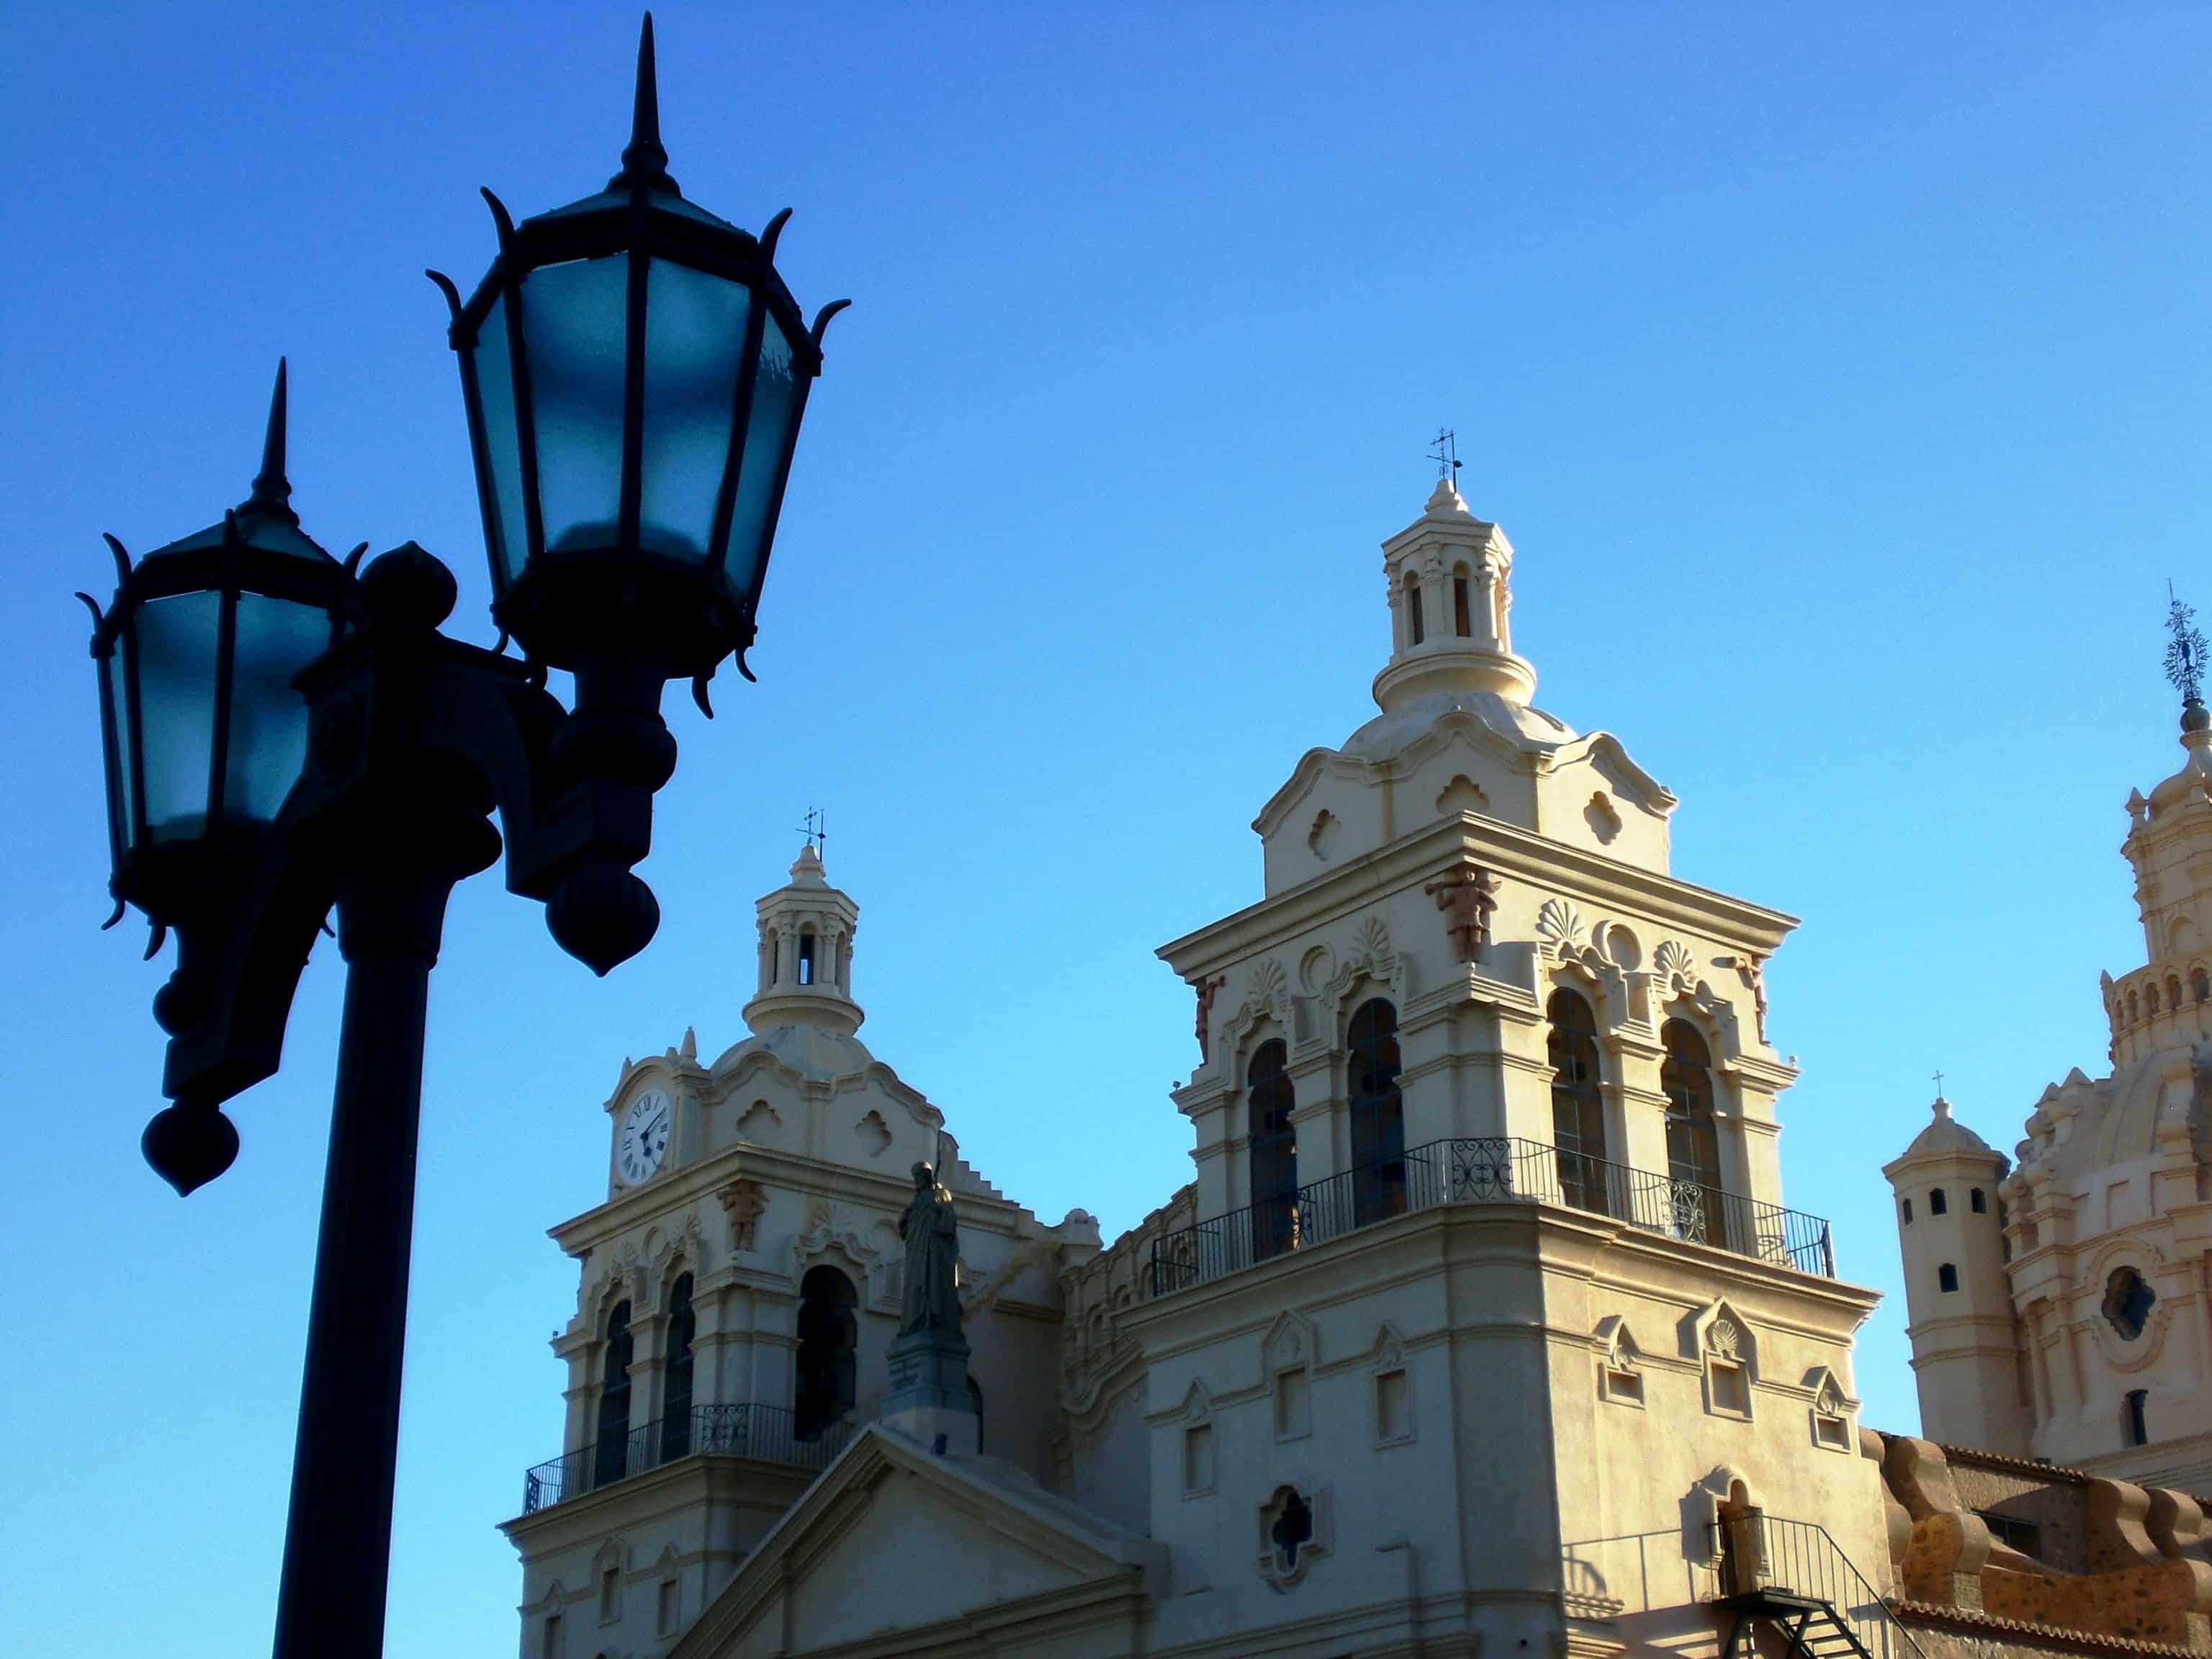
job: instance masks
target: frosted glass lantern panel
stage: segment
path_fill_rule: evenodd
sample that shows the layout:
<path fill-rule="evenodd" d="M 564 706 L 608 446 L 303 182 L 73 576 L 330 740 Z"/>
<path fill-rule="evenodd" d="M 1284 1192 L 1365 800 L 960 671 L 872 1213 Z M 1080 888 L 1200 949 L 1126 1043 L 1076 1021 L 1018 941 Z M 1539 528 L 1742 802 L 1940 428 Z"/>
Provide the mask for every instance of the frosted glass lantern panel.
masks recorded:
<path fill-rule="evenodd" d="M 534 421 L 538 497 L 546 550 L 551 554 L 617 546 L 622 456 L 628 257 L 615 255 L 540 268 L 526 276 L 521 294 L 526 364 Z"/>
<path fill-rule="evenodd" d="M 741 284 L 663 260 L 650 264 L 647 293 L 640 541 L 644 550 L 697 563 L 706 558 L 712 539 L 716 507 L 727 465 L 751 296 Z"/>

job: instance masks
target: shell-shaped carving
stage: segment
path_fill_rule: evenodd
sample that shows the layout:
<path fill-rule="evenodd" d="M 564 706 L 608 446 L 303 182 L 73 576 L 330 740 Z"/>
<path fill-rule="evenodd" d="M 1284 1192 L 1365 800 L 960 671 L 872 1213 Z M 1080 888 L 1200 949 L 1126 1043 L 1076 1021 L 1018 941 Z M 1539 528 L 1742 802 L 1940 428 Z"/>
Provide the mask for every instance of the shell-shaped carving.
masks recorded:
<path fill-rule="evenodd" d="M 1697 960 L 1688 947 L 1678 939 L 1669 939 L 1662 941 L 1655 951 L 1653 960 L 1654 969 L 1662 983 L 1670 983 L 1678 977 L 1686 983 L 1693 983 L 1696 977 Z"/>
<path fill-rule="evenodd" d="M 1354 954 L 1365 957 L 1371 961 L 1378 961 L 1391 955 L 1391 940 L 1388 926 L 1378 917 L 1370 915 L 1361 921 L 1355 938 Z"/>
<path fill-rule="evenodd" d="M 1287 1005 L 1287 979 L 1280 962 L 1271 956 L 1254 963 L 1247 973 L 1247 1001 L 1254 1005 L 1273 1004 L 1279 1008 Z"/>
<path fill-rule="evenodd" d="M 1575 945 L 1582 931 L 1582 920 L 1572 904 L 1563 899 L 1555 897 L 1547 901 L 1540 911 L 1535 925 L 1538 935 L 1562 951 Z"/>

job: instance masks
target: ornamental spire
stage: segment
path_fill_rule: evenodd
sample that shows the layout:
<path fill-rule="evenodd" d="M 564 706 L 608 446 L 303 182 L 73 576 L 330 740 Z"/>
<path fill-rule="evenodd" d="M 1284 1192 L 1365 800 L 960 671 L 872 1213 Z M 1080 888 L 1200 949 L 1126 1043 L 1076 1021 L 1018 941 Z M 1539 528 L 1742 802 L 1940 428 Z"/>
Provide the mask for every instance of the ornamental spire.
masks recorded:
<path fill-rule="evenodd" d="M 292 490 L 286 475 L 287 407 L 287 360 L 280 356 L 265 433 L 264 453 L 259 472 L 252 481 L 249 495 L 239 510 L 242 513 L 251 511 L 277 516 L 295 526 L 300 520 L 288 501 Z"/>
<path fill-rule="evenodd" d="M 635 183 L 647 189 L 681 193 L 666 169 L 667 155 L 660 138 L 654 41 L 652 15 L 647 10 L 642 21 L 637 60 L 632 130 L 629 143 L 623 153 L 623 171 L 610 181 L 610 190 Z"/>

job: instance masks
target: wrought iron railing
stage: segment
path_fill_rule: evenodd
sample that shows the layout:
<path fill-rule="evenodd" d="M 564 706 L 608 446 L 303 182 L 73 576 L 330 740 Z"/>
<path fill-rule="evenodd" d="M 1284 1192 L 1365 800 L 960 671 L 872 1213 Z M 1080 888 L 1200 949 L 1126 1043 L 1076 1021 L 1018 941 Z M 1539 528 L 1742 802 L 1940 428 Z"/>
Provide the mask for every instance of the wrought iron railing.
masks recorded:
<path fill-rule="evenodd" d="M 798 1437 L 796 1415 L 787 1408 L 757 1404 L 703 1406 L 635 1428 L 621 1438 L 593 1443 L 526 1471 L 523 1513 L 529 1514 L 693 1454 L 747 1458 L 819 1469 L 833 1460 L 851 1436 L 850 1424 L 829 1424 L 812 1440 Z"/>
<path fill-rule="evenodd" d="M 1829 1223 L 1823 1218 L 1706 1186 L 1517 1138 L 1472 1137 L 1443 1139 L 1390 1154 L 1223 1216 L 1160 1235 L 1152 1241 L 1152 1294 L 1158 1296 L 1189 1287 L 1410 1211 L 1461 1202 L 1536 1202 L 1579 1208 L 1621 1220 L 1644 1231 L 1716 1247 L 1826 1278 L 1836 1276 Z"/>
<path fill-rule="evenodd" d="M 1827 1603 L 1870 1659 L 1927 1659 L 1917 1641 L 1894 1618 L 1884 1600 L 1821 1525 L 1754 1513 L 1716 1522 L 1711 1528 L 1712 1552 L 1724 1595 L 1746 1595 L 1762 1589 L 1777 1589 Z"/>

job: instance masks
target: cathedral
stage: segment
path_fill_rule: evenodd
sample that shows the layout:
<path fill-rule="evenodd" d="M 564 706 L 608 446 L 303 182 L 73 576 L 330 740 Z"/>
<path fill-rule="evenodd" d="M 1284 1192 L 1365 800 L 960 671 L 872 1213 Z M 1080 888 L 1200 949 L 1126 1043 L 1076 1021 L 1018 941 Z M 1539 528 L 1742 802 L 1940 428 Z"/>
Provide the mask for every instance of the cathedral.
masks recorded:
<path fill-rule="evenodd" d="M 890 1656 L 1520 1656 L 1875 1659 L 2212 1653 L 2212 721 L 2190 685 L 2180 770 L 2129 806 L 2148 964 L 2105 981 L 2111 1070 L 2054 1084 L 2008 1159 L 1936 1103 L 1932 1121 L 1884 1171 L 1895 1190 L 1923 1431 L 1914 1437 L 1860 1423 L 1852 1339 L 1877 1302 L 1784 1189 L 1777 1142 L 1793 1067 L 1769 1046 L 1764 969 L 1796 920 L 1669 874 L 1670 794 L 1607 732 L 1578 733 L 1535 706 L 1536 669 L 1511 646 L 1513 547 L 1444 481 L 1382 550 L 1389 646 L 1364 726 L 1302 758 L 1258 813 L 1264 891 L 1158 951 L 1194 994 L 1198 1066 L 1173 1097 L 1189 1125 L 1194 1178 L 1111 1242 L 1082 1210 L 1046 1221 L 963 1158 L 942 1110 L 866 1047 L 854 990 L 859 910 L 810 844 L 757 908 L 758 969 L 744 1040 L 709 1059 L 693 1038 L 626 1068 L 609 1099 L 606 1201 L 552 1230 L 580 1272 L 574 1313 L 553 1344 L 565 1372 L 562 1451 L 526 1474 L 507 1534 L 521 1557 L 521 1659 L 889 1659 Z"/>

